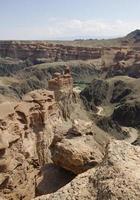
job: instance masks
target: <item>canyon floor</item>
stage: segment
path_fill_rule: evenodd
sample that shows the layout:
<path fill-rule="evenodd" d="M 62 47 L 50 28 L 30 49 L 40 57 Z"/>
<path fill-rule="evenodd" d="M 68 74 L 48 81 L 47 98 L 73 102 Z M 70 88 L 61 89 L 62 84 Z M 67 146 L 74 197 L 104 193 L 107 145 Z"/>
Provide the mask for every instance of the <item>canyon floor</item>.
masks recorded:
<path fill-rule="evenodd" d="M 136 30 L 125 37 L 107 40 L 86 40 L 64 41 L 0 41 L 0 200 L 93 200 L 140 200 L 140 30 Z"/>

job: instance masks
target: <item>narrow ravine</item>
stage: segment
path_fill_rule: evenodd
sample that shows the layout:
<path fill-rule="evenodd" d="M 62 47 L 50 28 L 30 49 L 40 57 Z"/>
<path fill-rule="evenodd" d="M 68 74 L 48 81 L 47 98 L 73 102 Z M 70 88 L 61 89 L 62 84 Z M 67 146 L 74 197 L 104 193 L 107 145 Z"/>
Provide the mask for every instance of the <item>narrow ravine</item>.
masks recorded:
<path fill-rule="evenodd" d="M 132 127 L 125 127 L 121 126 L 122 130 L 122 131 L 126 131 L 128 134 L 130 136 L 123 140 L 131 144 L 135 142 L 138 138 L 138 130 Z M 102 112 L 104 111 L 103 107 L 99 106 L 97 108 L 98 110 L 97 115 L 100 116 L 104 116 L 106 115 Z"/>

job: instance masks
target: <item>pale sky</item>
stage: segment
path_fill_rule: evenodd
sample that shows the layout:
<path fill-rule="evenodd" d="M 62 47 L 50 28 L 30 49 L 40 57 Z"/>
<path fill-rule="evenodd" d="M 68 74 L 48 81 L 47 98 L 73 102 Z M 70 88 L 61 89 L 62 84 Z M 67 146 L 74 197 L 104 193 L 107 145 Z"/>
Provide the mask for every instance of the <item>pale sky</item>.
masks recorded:
<path fill-rule="evenodd" d="M 82 39 L 91 38 L 102 38 L 122 36 L 136 29 L 140 29 L 140 0 L 0 0 L 0 40 L 13 40 L 11 39 L 19 40 L 19 39 L 23 40 L 56 39 L 75 39 L 84 38 Z"/>

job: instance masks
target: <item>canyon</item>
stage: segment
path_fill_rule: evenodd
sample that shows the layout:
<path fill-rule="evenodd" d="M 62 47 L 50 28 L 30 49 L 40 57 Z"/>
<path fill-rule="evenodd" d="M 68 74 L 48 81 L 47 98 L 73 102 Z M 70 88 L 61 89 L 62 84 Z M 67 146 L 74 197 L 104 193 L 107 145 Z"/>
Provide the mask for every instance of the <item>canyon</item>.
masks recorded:
<path fill-rule="evenodd" d="M 139 39 L 140 31 L 137 30 L 122 38 L 106 40 L 86 40 L 64 41 L 0 41 L 0 200 L 65 200 L 109 200 L 127 200 L 131 199 L 140 200 L 140 90 L 140 48 Z"/>

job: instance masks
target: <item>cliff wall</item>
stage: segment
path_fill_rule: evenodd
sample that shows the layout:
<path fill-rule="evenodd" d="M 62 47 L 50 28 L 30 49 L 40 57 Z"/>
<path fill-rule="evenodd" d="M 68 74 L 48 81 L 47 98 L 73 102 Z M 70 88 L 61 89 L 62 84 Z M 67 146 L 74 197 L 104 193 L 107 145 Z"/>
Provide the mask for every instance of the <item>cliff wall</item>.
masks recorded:
<path fill-rule="evenodd" d="M 92 59 L 96 59 L 101 57 L 101 49 L 99 48 L 78 47 L 60 45 L 58 44 L 54 45 L 44 41 L 36 42 L 24 41 L 26 42 L 6 41 L 1 41 L 0 44 L 0 53 L 1 57 L 6 57 L 17 58 L 23 60 L 31 58 L 30 59 L 35 63 L 43 62 L 38 58 L 42 58 L 46 61 L 51 62 L 49 61 L 53 61 L 64 60 L 62 61 L 71 60 L 79 60 L 79 59 L 83 60 Z"/>

